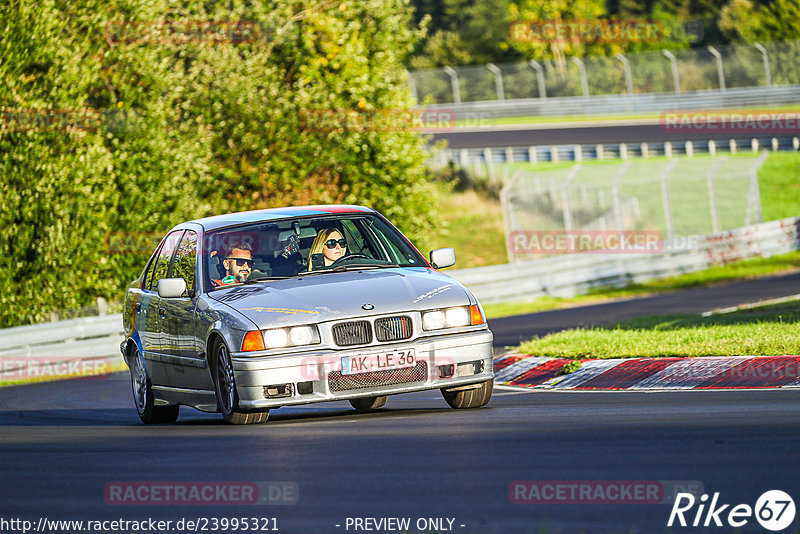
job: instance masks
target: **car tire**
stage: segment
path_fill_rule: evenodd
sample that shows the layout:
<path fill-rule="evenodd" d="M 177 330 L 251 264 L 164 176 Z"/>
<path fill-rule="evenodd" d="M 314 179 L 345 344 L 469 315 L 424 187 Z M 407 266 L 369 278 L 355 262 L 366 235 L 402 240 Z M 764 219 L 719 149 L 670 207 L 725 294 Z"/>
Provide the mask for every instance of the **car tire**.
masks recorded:
<path fill-rule="evenodd" d="M 370 397 L 354 399 L 349 400 L 351 406 L 359 412 L 365 412 L 383 407 L 386 403 L 388 396 L 378 396 L 376 397 Z"/>
<path fill-rule="evenodd" d="M 147 369 L 142 356 L 139 350 L 138 346 L 134 345 L 130 360 L 131 383 L 134 403 L 141 421 L 146 424 L 159 423 L 174 423 L 177 419 L 179 415 L 179 405 L 161 406 L 155 406 L 151 382 L 147 373 Z"/>
<path fill-rule="evenodd" d="M 475 408 L 483 406 L 487 404 L 491 398 L 493 390 L 493 379 L 481 384 L 476 388 L 466 390 L 448 391 L 445 387 L 441 391 L 445 400 L 452 408 L 457 409 Z"/>
<path fill-rule="evenodd" d="M 267 422 L 269 415 L 269 410 L 246 412 L 239 410 L 239 398 L 235 383 L 235 379 L 229 350 L 222 340 L 217 340 L 214 346 L 213 376 L 216 396 L 219 409 L 226 421 L 231 424 L 257 424 Z"/>

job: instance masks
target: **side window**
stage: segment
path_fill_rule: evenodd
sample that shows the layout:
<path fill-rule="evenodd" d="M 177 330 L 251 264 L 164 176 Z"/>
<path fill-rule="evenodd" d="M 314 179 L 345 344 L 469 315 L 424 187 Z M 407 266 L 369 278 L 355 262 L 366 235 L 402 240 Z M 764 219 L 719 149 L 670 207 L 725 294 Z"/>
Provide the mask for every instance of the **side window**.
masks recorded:
<path fill-rule="evenodd" d="M 388 249 L 389 253 L 393 256 L 392 260 L 398 264 L 403 265 L 424 265 L 418 259 L 418 255 L 407 243 L 404 239 L 389 227 L 382 220 L 375 220 L 374 224 L 370 226 L 382 244 Z"/>
<path fill-rule="evenodd" d="M 150 284 L 157 261 L 161 244 L 159 243 L 155 251 L 151 257 L 146 268 L 144 279 L 141 288 L 144 289 L 149 289 Z"/>
<path fill-rule="evenodd" d="M 195 289 L 195 273 L 197 246 L 197 234 L 193 231 L 187 229 L 178 247 L 170 276 L 176 278 L 183 277 L 186 281 L 188 289 Z"/>
<path fill-rule="evenodd" d="M 163 244 L 156 260 L 153 274 L 150 278 L 149 289 L 153 291 L 157 291 L 157 281 L 167 277 L 167 272 L 171 258 L 184 230 L 179 230 L 169 234 Z"/>
<path fill-rule="evenodd" d="M 347 253 L 354 254 L 363 254 L 376 259 L 382 259 L 382 254 L 376 254 L 369 242 L 365 239 L 365 235 L 362 231 L 363 226 L 363 222 L 359 221 L 357 226 L 355 221 L 349 220 L 345 220 L 341 223 L 350 244 L 350 249 Z"/>

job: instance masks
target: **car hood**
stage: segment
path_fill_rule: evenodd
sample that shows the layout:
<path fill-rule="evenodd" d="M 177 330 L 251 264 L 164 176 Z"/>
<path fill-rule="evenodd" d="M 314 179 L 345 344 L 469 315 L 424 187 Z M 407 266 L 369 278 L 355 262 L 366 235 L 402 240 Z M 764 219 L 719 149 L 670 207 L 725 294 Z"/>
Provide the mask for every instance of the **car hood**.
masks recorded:
<path fill-rule="evenodd" d="M 469 304 L 468 292 L 457 281 L 442 273 L 426 268 L 384 268 L 323 274 L 251 284 L 213 291 L 208 295 L 213 299 L 235 309 L 250 319 L 261 329 L 312 323 L 371 315 L 377 315 Z"/>

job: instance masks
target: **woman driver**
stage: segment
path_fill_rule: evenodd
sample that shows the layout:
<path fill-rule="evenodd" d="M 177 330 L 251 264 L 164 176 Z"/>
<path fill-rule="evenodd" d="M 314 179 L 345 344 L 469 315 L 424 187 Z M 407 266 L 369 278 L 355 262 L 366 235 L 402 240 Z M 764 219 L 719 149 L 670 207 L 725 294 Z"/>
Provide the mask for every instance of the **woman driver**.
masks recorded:
<path fill-rule="evenodd" d="M 324 259 L 324 266 L 329 266 L 337 260 L 347 254 L 346 248 L 347 244 L 341 233 L 335 228 L 331 227 L 320 231 L 312 244 L 310 251 L 309 258 L 313 258 L 315 254 L 322 254 Z"/>

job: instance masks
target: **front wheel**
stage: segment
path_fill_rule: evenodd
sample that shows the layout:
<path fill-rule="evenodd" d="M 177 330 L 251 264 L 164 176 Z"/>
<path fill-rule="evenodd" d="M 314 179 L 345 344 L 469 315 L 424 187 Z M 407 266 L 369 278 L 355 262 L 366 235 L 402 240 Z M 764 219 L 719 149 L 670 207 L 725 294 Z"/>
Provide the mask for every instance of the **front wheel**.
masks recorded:
<path fill-rule="evenodd" d="M 143 358 L 137 346 L 134 346 L 131 360 L 131 378 L 133 398 L 139 416 L 142 422 L 146 424 L 157 423 L 172 423 L 177 420 L 179 413 L 179 405 L 165 406 L 155 406 L 151 382 L 148 376 L 146 366 Z"/>
<path fill-rule="evenodd" d="M 349 400 L 350 404 L 359 412 L 364 412 L 383 407 L 387 400 L 387 396 L 379 396 L 375 397 L 370 397 L 354 399 Z"/>
<path fill-rule="evenodd" d="M 453 408 L 457 409 L 474 408 L 486 405 L 490 400 L 493 390 L 493 379 L 481 384 L 476 388 L 463 390 L 449 391 L 445 387 L 441 391 L 443 396 L 447 403 Z"/>
<path fill-rule="evenodd" d="M 230 354 L 224 342 L 220 340 L 215 343 L 214 354 L 214 383 L 217 400 L 221 413 L 227 422 L 233 424 L 255 424 L 262 423 L 268 420 L 269 414 L 268 410 L 252 412 L 244 412 L 239 409 L 239 399 L 235 384 L 235 379 Z"/>

